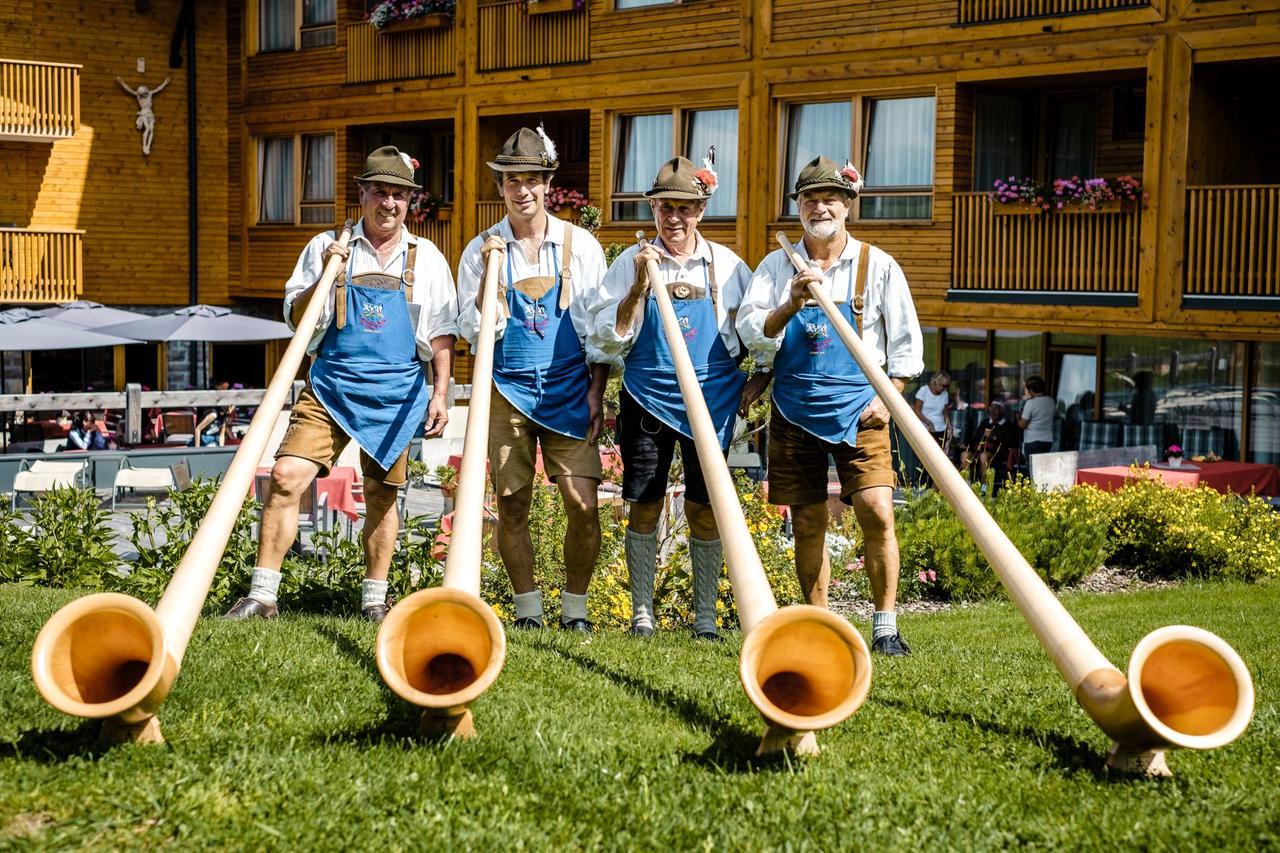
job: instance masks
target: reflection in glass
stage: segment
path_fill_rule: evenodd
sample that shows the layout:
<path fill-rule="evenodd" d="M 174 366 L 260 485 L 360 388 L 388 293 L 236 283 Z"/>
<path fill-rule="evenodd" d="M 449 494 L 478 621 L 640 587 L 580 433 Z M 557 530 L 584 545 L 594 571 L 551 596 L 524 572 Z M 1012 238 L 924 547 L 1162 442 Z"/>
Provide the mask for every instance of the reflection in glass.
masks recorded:
<path fill-rule="evenodd" d="M 1250 404 L 1249 439 L 1249 451 L 1247 461 L 1280 465 L 1280 344 L 1270 343 L 1260 343 L 1255 346 L 1254 365 L 1254 381 Z"/>
<path fill-rule="evenodd" d="M 1079 447 L 1080 426 L 1084 421 L 1093 420 L 1096 400 L 1096 380 L 1097 358 L 1091 354 L 1066 353 L 1059 355 L 1055 385 L 1059 424 L 1059 450 L 1073 450 Z"/>
<path fill-rule="evenodd" d="M 995 335 L 993 357 L 991 398 L 1012 407 L 1011 411 L 1016 411 L 1022 396 L 1023 385 L 1028 376 L 1044 374 L 1041 362 L 1043 335 L 1035 332 L 996 330 Z"/>

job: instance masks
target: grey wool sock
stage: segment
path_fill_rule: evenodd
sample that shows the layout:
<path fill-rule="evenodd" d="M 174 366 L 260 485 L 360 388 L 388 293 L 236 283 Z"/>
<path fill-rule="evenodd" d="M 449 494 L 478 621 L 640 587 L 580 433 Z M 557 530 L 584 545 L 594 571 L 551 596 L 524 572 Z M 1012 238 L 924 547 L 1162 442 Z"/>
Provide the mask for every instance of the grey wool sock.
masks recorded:
<path fill-rule="evenodd" d="M 362 581 L 361 592 L 361 610 L 377 605 L 385 605 L 388 589 L 388 581 L 384 579 L 380 580 L 367 578 Z"/>
<path fill-rule="evenodd" d="M 656 560 L 657 533 L 639 534 L 628 529 L 625 535 L 625 555 L 629 573 L 632 604 L 631 626 L 655 627 L 654 610 L 654 595 Z"/>
<path fill-rule="evenodd" d="M 877 639 L 884 636 L 891 636 L 898 633 L 896 623 L 896 611 L 875 611 L 873 614 L 873 640 Z"/>
<path fill-rule="evenodd" d="M 251 588 L 247 596 L 263 604 L 272 605 L 277 604 L 277 594 L 282 578 L 282 572 L 262 567 L 254 567 L 251 578 Z"/>
<path fill-rule="evenodd" d="M 699 633 L 717 633 L 716 605 L 721 568 L 723 564 L 723 554 L 720 540 L 702 540 L 690 537 L 689 542 L 694 585 L 694 607 L 695 611 L 694 632 Z"/>
<path fill-rule="evenodd" d="M 542 599 L 540 591 L 535 589 L 530 592 L 514 594 L 513 599 L 517 619 L 529 618 L 537 620 L 540 624 L 543 620 L 543 610 Z"/>

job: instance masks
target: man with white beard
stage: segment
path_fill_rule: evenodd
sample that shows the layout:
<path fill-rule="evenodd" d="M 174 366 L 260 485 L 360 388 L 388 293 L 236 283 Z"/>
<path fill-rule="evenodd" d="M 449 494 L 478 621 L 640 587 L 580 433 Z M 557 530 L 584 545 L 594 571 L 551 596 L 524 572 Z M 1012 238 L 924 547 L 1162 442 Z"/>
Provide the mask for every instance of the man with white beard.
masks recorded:
<path fill-rule="evenodd" d="M 825 537 L 828 526 L 828 456 L 834 458 L 843 502 L 852 505 L 865 539 L 865 562 L 874 604 L 872 651 L 889 655 L 908 655 L 911 650 L 897 629 L 895 608 L 899 568 L 892 499 L 894 482 L 886 407 L 832 327 L 823 309 L 809 299 L 808 284 L 825 285 L 837 307 L 879 359 L 898 389 L 923 370 L 921 330 L 903 272 L 893 258 L 879 249 L 854 239 L 845 228 L 849 210 L 864 182 L 850 162 L 843 167 L 822 156 L 803 167 L 790 197 L 796 199 L 805 235 L 797 250 L 811 268 L 798 275 L 782 249 L 769 253 L 757 269 L 741 303 L 735 325 L 760 365 L 772 365 L 774 375 L 768 448 L 769 502 L 790 507 L 798 578 L 809 605 L 826 606 L 830 569 Z"/>

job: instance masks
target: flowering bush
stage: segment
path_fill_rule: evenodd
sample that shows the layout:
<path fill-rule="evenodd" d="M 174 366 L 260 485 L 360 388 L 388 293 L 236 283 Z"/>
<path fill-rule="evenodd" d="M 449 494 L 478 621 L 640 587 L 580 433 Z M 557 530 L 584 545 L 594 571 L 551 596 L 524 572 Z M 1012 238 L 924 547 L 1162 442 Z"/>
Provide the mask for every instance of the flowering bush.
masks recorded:
<path fill-rule="evenodd" d="M 1011 177 L 1006 180 L 997 179 L 987 197 L 996 204 L 1031 205 L 1046 210 L 1058 210 L 1068 207 L 1080 207 L 1093 210 L 1108 202 L 1117 201 L 1140 203 L 1147 197 L 1139 180 L 1131 176 L 1123 176 L 1113 179 L 1096 177 L 1083 179 L 1078 176 L 1056 179 L 1049 185 L 1043 185 L 1029 178 Z"/>
<path fill-rule="evenodd" d="M 603 216 L 603 211 L 598 207 L 589 204 L 579 209 L 579 216 L 578 225 L 593 234 L 596 233 L 602 224 Z"/>
<path fill-rule="evenodd" d="M 435 218 L 438 210 L 445 202 L 444 198 L 425 190 L 416 190 L 411 192 L 408 204 L 408 217 L 416 222 L 424 222 Z"/>
<path fill-rule="evenodd" d="M 1011 176 L 1006 180 L 994 180 L 992 191 L 988 194 L 988 198 L 993 202 L 1000 204 L 1009 204 L 1032 205 L 1048 210 L 1049 206 L 1046 196 L 1045 188 L 1030 178 L 1018 178 Z"/>
<path fill-rule="evenodd" d="M 590 205 L 589 199 L 582 193 L 576 190 L 553 186 L 547 191 L 544 203 L 547 209 L 556 212 L 566 209 L 571 209 L 576 212 Z"/>
<path fill-rule="evenodd" d="M 445 14 L 453 16 L 457 0 L 385 0 L 370 12 L 368 21 L 376 29 L 381 29 L 393 23 L 410 20 L 430 14 Z"/>

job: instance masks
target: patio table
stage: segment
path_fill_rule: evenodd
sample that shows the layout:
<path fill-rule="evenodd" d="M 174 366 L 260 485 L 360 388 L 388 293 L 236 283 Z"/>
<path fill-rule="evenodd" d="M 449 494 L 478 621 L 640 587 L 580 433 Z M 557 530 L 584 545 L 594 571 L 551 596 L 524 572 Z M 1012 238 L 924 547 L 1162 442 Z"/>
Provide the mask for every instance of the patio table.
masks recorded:
<path fill-rule="evenodd" d="M 1146 468 L 1131 468 L 1127 466 L 1112 466 L 1078 469 L 1076 484 L 1089 484 L 1113 492 L 1138 477 L 1153 477 L 1171 487 L 1190 488 L 1205 485 L 1225 494 L 1280 496 L 1280 469 L 1273 465 L 1254 463 L 1228 462 L 1185 463 L 1179 467 L 1156 465 Z"/>

